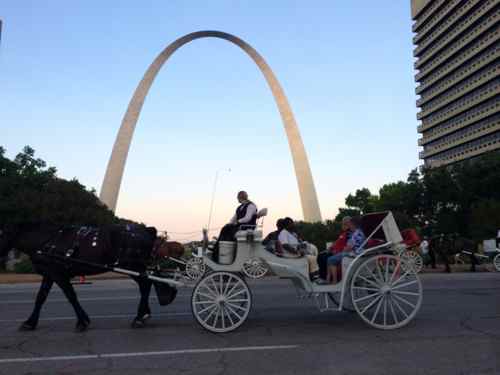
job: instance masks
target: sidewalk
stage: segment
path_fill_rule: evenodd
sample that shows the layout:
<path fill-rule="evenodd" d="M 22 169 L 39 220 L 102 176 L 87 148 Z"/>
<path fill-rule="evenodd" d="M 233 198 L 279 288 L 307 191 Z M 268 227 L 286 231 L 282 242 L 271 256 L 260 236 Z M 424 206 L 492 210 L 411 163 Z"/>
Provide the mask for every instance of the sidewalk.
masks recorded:
<path fill-rule="evenodd" d="M 0 273 L 0 284 L 7 284 L 26 283 L 41 282 L 41 276 L 36 274 L 27 274 L 5 273 Z M 119 279 L 124 278 L 128 278 L 128 276 L 122 275 L 115 273 L 111 272 L 107 272 L 99 275 L 89 276 L 86 277 L 86 281 L 99 280 Z"/>

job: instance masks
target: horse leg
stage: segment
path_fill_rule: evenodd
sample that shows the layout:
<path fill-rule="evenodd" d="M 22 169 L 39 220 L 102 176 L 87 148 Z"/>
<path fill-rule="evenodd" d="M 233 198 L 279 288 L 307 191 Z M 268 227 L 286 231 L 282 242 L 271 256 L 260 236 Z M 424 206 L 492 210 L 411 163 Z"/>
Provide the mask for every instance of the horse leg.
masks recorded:
<path fill-rule="evenodd" d="M 79 302 L 75 291 L 70 281 L 69 277 L 61 277 L 61 278 L 54 280 L 61 289 L 70 303 L 73 307 L 77 317 L 76 331 L 81 332 L 86 331 L 90 323 L 89 317 L 82 307 Z"/>
<path fill-rule="evenodd" d="M 36 329 L 39 319 L 41 309 L 46 300 L 53 285 L 53 281 L 49 276 L 44 276 L 41 282 L 39 290 L 35 301 L 35 305 L 32 313 L 28 319 L 20 326 L 19 330 L 32 330 Z"/>
<path fill-rule="evenodd" d="M 441 257 L 444 263 L 445 267 L 445 272 L 447 273 L 451 273 L 451 270 L 448 257 L 448 253 L 442 250 L 440 250 Z"/>
<path fill-rule="evenodd" d="M 432 269 L 436 269 L 436 257 L 435 250 L 431 247 L 430 246 L 428 255 L 429 253 L 430 262 Z"/>
<path fill-rule="evenodd" d="M 133 328 L 143 328 L 146 322 L 151 316 L 151 311 L 149 305 L 149 298 L 152 285 L 152 281 L 146 278 L 139 277 L 133 279 L 138 284 L 141 296 L 138 308 L 137 315 L 134 319 L 132 323 Z"/>
<path fill-rule="evenodd" d="M 471 251 L 470 260 L 471 264 L 471 268 L 470 271 L 472 272 L 476 272 L 476 265 L 480 264 L 479 263 L 476 256 L 475 255 L 474 251 Z"/>

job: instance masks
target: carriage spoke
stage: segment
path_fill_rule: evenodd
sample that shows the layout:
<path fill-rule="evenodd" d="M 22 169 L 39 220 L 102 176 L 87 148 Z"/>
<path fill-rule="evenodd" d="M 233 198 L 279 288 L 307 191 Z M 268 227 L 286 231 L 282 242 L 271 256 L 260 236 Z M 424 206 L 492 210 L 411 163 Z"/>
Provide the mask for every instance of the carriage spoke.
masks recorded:
<path fill-rule="evenodd" d="M 373 288 L 362 286 L 355 286 L 352 288 L 362 290 L 373 291 L 378 292 L 379 290 L 379 288 Z"/>
<path fill-rule="evenodd" d="M 224 296 L 228 295 L 226 294 L 228 290 L 231 283 L 230 284 L 230 280 L 228 280 L 226 284 L 222 293 L 223 297 Z"/>
<path fill-rule="evenodd" d="M 232 302 L 226 302 L 227 305 L 233 307 L 231 308 L 236 308 L 242 310 L 242 311 L 246 311 L 247 309 L 239 305 L 231 303 Z"/>
<path fill-rule="evenodd" d="M 413 309 L 416 308 L 416 305 L 413 304 L 405 299 L 402 298 L 397 295 L 393 294 L 393 297 L 400 301 L 400 302 L 404 303 L 409 306 Z"/>
<path fill-rule="evenodd" d="M 383 284 L 383 280 L 379 279 L 377 275 L 373 272 L 373 270 L 369 268 L 365 265 L 365 267 L 364 267 L 369 273 L 379 284 L 379 285 Z M 375 266 L 377 267 L 376 263 Z"/>
<path fill-rule="evenodd" d="M 233 303 L 241 303 L 248 302 L 248 299 L 231 299 L 230 302 Z"/>
<path fill-rule="evenodd" d="M 378 284 L 373 281 L 368 279 L 363 276 L 359 275 L 358 277 L 370 284 L 378 288 L 377 289 L 377 291 L 380 287 L 380 284 Z"/>
<path fill-rule="evenodd" d="M 392 273 L 391 277 L 389 281 L 389 285 L 393 285 L 394 278 L 397 274 L 400 268 L 401 263 L 399 259 L 397 260 L 396 261 L 396 266 Z"/>
<path fill-rule="evenodd" d="M 379 301 L 377 305 L 376 309 L 373 316 L 371 320 L 372 323 L 375 322 L 377 316 L 379 312 L 381 306 L 382 306 L 385 296 L 382 296 L 382 297 Z"/>
<path fill-rule="evenodd" d="M 383 310 L 384 316 L 383 314 L 384 319 L 383 317 L 384 326 L 387 325 L 387 299 L 385 295 L 384 298 L 384 306 Z"/>
<path fill-rule="evenodd" d="M 393 304 L 390 298 L 388 298 L 388 301 L 390 308 L 394 323 L 395 324 L 399 323 L 399 321 L 398 321 L 396 313 L 395 313 Z"/>
<path fill-rule="evenodd" d="M 369 309 L 382 298 L 382 296 L 380 293 L 374 300 L 364 307 L 364 309 L 360 312 L 363 314 Z"/>
<path fill-rule="evenodd" d="M 408 319 L 408 314 L 406 312 L 399 304 L 394 298 L 392 301 L 393 303 L 394 301 L 394 303 L 399 310 L 404 314 L 406 320 L 407 317 Z"/>
<path fill-rule="evenodd" d="M 217 327 L 217 322 L 219 317 L 220 309 L 221 311 L 220 306 L 217 306 L 216 310 L 216 314 L 213 322 L 213 326 L 216 327 Z"/>
<path fill-rule="evenodd" d="M 228 304 L 227 304 L 224 306 L 238 318 L 238 321 L 242 319 L 242 316 L 237 313 L 237 311 L 236 311 Z"/>
<path fill-rule="evenodd" d="M 227 306 L 224 305 L 223 308 L 224 311 L 226 311 L 226 315 L 229 321 L 231 326 L 234 325 L 234 322 L 231 316 L 231 312 L 230 311 L 227 307 Z"/>
<path fill-rule="evenodd" d="M 202 301 L 195 301 L 194 303 L 197 305 L 204 304 L 208 304 L 213 303 L 213 300 L 206 300 Z"/>
<path fill-rule="evenodd" d="M 223 306 L 220 309 L 221 316 L 222 328 L 224 329 L 226 328 L 225 315 L 225 310 Z"/>
<path fill-rule="evenodd" d="M 380 262 L 376 262 L 375 264 L 376 264 L 375 268 L 376 268 L 377 273 L 382 283 L 385 283 L 386 280 L 385 280 L 384 276 L 381 271 L 380 267 Z"/>
<path fill-rule="evenodd" d="M 216 292 L 215 294 L 214 291 L 208 286 L 210 285 L 201 285 L 201 287 L 205 290 L 210 293 L 211 297 L 209 298 L 216 298 L 217 296 Z"/>
<path fill-rule="evenodd" d="M 392 292 L 393 294 L 404 295 L 419 296 L 420 295 L 419 293 L 404 291 L 392 290 Z"/>
<path fill-rule="evenodd" d="M 385 275 L 384 280 L 386 283 L 389 279 L 389 265 L 390 259 L 388 256 L 386 259 L 385 270 Z"/>
<path fill-rule="evenodd" d="M 391 286 L 392 290 L 400 289 L 417 283 L 419 282 L 416 280 L 411 280 L 413 281 L 409 281 L 409 282 L 397 285 L 398 284 L 394 284 Z"/>
<path fill-rule="evenodd" d="M 212 311 L 204 318 L 206 319 L 203 319 L 204 323 L 207 323 L 210 318 L 211 318 L 214 313 L 218 308 L 217 305 L 214 304 L 212 307 L 213 307 Z"/>
<path fill-rule="evenodd" d="M 233 291 L 237 287 L 239 283 L 238 284 L 237 280 L 228 292 L 223 295 L 226 296 L 230 295 Z M 229 285 L 229 282 L 228 283 Z"/>
<path fill-rule="evenodd" d="M 213 286 L 213 290 L 214 290 L 216 294 L 214 295 L 219 296 L 220 294 L 220 293 L 215 282 L 213 278 L 210 278 L 210 281 Z"/>
<path fill-rule="evenodd" d="M 223 277 L 224 276 L 220 275 L 220 294 L 223 295 L 224 286 L 223 283 L 224 279 L 223 281 Z"/>
<path fill-rule="evenodd" d="M 200 314 L 201 314 L 217 305 L 214 303 L 213 302 L 210 306 L 206 307 L 199 311 L 197 312 Z"/>
<path fill-rule="evenodd" d="M 198 292 L 198 295 L 201 296 L 205 297 L 206 298 L 210 298 L 208 299 L 212 300 L 217 297 L 213 295 L 209 295 L 201 292 Z"/>
<path fill-rule="evenodd" d="M 357 303 L 368 299 L 371 298 L 377 297 L 381 295 L 380 292 L 379 292 L 364 296 L 354 300 L 355 303 Z"/>
<path fill-rule="evenodd" d="M 244 293 L 248 292 L 246 290 L 242 288 L 242 289 L 237 292 L 232 294 L 232 295 L 227 296 L 226 298 L 230 299 L 234 297 L 243 293 Z"/>
<path fill-rule="evenodd" d="M 405 273 L 394 282 L 391 284 L 392 286 L 397 285 L 400 281 L 405 279 L 407 275 L 408 276 L 411 272 L 411 270 L 407 270 Z"/>

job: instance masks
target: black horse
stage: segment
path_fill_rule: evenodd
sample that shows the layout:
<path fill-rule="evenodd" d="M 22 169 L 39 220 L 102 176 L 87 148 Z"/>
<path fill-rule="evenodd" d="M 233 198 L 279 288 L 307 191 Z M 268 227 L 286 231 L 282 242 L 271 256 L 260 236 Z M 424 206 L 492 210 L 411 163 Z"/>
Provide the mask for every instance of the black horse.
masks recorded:
<path fill-rule="evenodd" d="M 432 268 L 436 268 L 436 254 L 445 266 L 445 272 L 449 273 L 451 272 L 450 263 L 450 257 L 455 256 L 463 251 L 467 251 L 471 253 L 470 257 L 471 265 L 471 271 L 475 271 L 475 267 L 478 262 L 475 256 L 475 245 L 474 241 L 468 239 L 460 236 L 457 234 L 454 233 L 450 234 L 441 234 L 431 237 L 429 243 L 429 255 Z"/>
<path fill-rule="evenodd" d="M 90 318 L 79 303 L 76 293 L 71 283 L 71 279 L 76 276 L 87 275 L 94 275 L 108 271 L 113 267 L 118 267 L 137 272 L 142 276 L 130 276 L 137 282 L 141 296 L 138 308 L 137 314 L 132 323 L 132 327 L 142 327 L 151 314 L 149 299 L 152 283 L 148 278 L 144 276 L 149 262 L 151 258 L 156 237 L 156 228 L 136 225 L 115 225 L 97 228 L 85 227 L 62 227 L 54 225 L 36 224 L 8 225 L 0 229 L 0 257 L 4 257 L 12 249 L 17 249 L 29 255 L 36 271 L 43 277 L 32 314 L 20 327 L 21 330 L 33 330 L 37 327 L 41 309 L 54 283 L 59 286 L 73 307 L 77 317 L 76 330 L 81 332 L 86 330 L 90 323 Z M 176 290 L 167 286 L 171 298 L 170 302 L 175 298 Z"/>

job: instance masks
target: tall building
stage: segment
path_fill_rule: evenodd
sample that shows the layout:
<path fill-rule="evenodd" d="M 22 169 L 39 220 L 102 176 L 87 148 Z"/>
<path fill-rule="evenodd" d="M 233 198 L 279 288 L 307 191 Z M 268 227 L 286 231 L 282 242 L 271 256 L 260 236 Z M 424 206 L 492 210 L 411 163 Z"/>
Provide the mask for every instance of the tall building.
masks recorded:
<path fill-rule="evenodd" d="M 433 167 L 450 164 L 477 156 L 500 148 L 500 0 L 411 0 L 414 38 L 413 36 L 416 75 L 415 79 L 418 84 L 416 88 L 419 125 L 417 129 L 422 136 L 417 142 L 423 148 L 420 155 L 426 166 Z"/>

